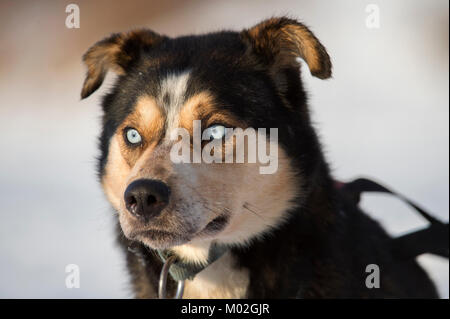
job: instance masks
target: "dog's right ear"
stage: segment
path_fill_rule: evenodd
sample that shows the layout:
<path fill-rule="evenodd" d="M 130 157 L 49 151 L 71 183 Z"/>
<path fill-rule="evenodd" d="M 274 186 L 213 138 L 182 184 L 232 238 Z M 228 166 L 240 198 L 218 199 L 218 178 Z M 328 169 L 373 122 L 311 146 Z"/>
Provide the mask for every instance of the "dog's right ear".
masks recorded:
<path fill-rule="evenodd" d="M 82 100 L 87 97 L 100 87 L 108 70 L 112 70 L 119 74 L 125 74 L 131 62 L 139 57 L 143 49 L 148 49 L 157 45 L 166 38 L 149 30 L 137 30 L 126 33 L 118 33 L 113 35 L 98 42 L 90 48 L 83 56 L 83 60 L 88 69 L 81 93 Z"/>

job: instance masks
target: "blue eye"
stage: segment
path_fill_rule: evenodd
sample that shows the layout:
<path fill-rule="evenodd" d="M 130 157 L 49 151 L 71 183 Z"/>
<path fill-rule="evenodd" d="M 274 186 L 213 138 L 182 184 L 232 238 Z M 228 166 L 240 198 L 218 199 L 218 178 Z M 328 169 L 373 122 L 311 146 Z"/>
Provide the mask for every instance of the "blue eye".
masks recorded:
<path fill-rule="evenodd" d="M 135 145 L 140 144 L 142 141 L 141 135 L 139 133 L 136 129 L 130 128 L 126 130 L 126 138 L 129 143 Z"/>
<path fill-rule="evenodd" d="M 221 139 L 224 137 L 225 133 L 225 127 L 221 125 L 213 125 L 206 129 L 203 133 L 204 138 L 209 139 Z"/>

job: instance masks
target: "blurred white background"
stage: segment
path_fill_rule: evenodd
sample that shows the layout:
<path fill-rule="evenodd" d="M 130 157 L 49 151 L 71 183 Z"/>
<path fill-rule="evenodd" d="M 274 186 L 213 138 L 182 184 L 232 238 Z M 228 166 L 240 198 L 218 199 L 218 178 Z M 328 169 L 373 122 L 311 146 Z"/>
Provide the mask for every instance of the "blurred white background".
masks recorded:
<path fill-rule="evenodd" d="M 145 26 L 170 36 L 219 30 L 223 28 L 238 30 L 273 15 L 287 14 L 306 23 L 327 48 L 334 65 L 334 78 L 324 82 L 304 74 L 303 78 L 310 94 L 310 107 L 336 177 L 345 181 L 361 175 L 374 177 L 413 199 L 441 219 L 448 220 L 449 212 L 449 21 L 447 0 L 319 1 L 282 0 L 272 1 L 243 0 L 237 1 L 72 1 L 81 7 L 81 28 L 67 30 L 65 8 L 69 1 L 23 1 L 1 0 L 0 6 L 0 298 L 39 297 L 73 298 L 84 297 L 131 297 L 124 260 L 114 242 L 113 216 L 97 182 L 95 173 L 96 139 L 99 133 L 99 98 L 109 85 L 85 101 L 78 100 L 85 71 L 80 58 L 90 45 L 112 32 Z M 423 220 L 396 200 L 388 197 L 371 195 L 364 198 L 363 207 L 382 223 L 392 235 L 399 235 L 426 225 Z M 449 297 L 449 260 L 423 255 L 419 259 L 435 281 L 442 297 Z M 68 290 L 65 285 L 65 265 L 78 264 L 81 272 L 81 288 Z M 377 4 L 380 11 L 380 28 L 366 28 L 367 4 Z"/>

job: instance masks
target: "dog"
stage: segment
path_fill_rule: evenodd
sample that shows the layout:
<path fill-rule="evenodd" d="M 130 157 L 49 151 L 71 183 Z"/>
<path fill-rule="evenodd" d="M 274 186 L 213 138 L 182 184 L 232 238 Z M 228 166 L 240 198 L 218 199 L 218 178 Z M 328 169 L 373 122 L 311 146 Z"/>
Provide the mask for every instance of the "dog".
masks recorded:
<path fill-rule="evenodd" d="M 167 295 L 175 295 L 176 280 L 184 281 L 184 298 L 437 298 L 436 290 L 426 273 L 413 259 L 397 260 L 387 243 L 390 238 L 378 223 L 360 211 L 343 211 L 340 207 L 336 188 L 318 138 L 311 122 L 306 93 L 302 85 L 300 57 L 305 61 L 312 76 L 322 79 L 331 78 L 332 66 L 327 50 L 304 24 L 288 17 L 273 17 L 240 32 L 228 31 L 172 38 L 144 29 L 114 34 L 96 43 L 82 56 L 88 71 L 80 94 L 83 100 L 100 87 L 108 70 L 118 75 L 112 90 L 103 98 L 103 129 L 100 136 L 99 178 L 104 192 L 118 216 L 118 240 L 126 255 L 134 293 L 137 298 L 157 298 L 161 268 L 171 255 L 178 270 L 172 271 L 167 283 Z M 191 135 L 186 149 L 203 148 L 208 140 L 219 140 L 219 148 L 226 154 L 225 144 L 237 149 L 236 138 L 227 139 L 222 137 L 224 128 L 277 128 L 277 143 L 266 142 L 266 146 L 275 148 L 277 167 L 272 174 L 260 174 L 261 161 L 238 163 L 175 162 L 171 153 L 181 138 L 171 136 L 173 131 L 180 128 Z M 372 264 L 379 266 L 379 287 L 367 287 L 366 267 Z M 196 120 L 201 122 L 202 140 L 196 142 L 192 137 Z"/>

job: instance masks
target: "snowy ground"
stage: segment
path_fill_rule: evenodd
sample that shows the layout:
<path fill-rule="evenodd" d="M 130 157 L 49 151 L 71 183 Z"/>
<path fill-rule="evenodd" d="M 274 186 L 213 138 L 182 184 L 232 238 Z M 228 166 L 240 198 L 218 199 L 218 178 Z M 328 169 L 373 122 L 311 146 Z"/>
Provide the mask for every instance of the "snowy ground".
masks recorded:
<path fill-rule="evenodd" d="M 448 221 L 449 207 L 448 8 L 448 1 L 332 1 L 287 1 L 265 2 L 253 1 L 193 1 L 188 3 L 129 1 L 122 7 L 107 1 L 86 2 L 77 0 L 81 10 L 81 29 L 69 30 L 64 27 L 65 16 L 64 3 L 45 1 L 36 2 L 2 1 L 0 8 L 0 153 L 0 297 L 9 298 L 32 297 L 46 298 L 109 297 L 131 297 L 123 260 L 115 246 L 112 230 L 113 216 L 95 178 L 96 137 L 99 131 L 99 93 L 80 103 L 78 94 L 85 74 L 79 58 L 89 45 L 110 32 L 125 30 L 137 26 L 147 26 L 170 35 L 216 30 L 223 27 L 237 29 L 251 25 L 262 18 L 277 14 L 289 14 L 306 22 L 327 47 L 334 64 L 334 79 L 325 82 L 303 75 L 311 97 L 310 102 L 315 121 L 336 177 L 345 180 L 362 175 L 376 178 L 413 199 L 442 219 Z M 371 195 L 364 198 L 364 207 L 386 227 L 391 234 L 397 235 L 425 226 L 423 220 L 397 201 L 386 196 Z M 420 256 L 420 260 L 437 284 L 442 297 L 449 297 L 449 262 L 434 256 Z M 81 289 L 65 288 L 66 264 L 78 264 L 81 272 Z M 380 10 L 380 29 L 368 29 L 365 25 L 367 3 L 378 3 Z"/>

